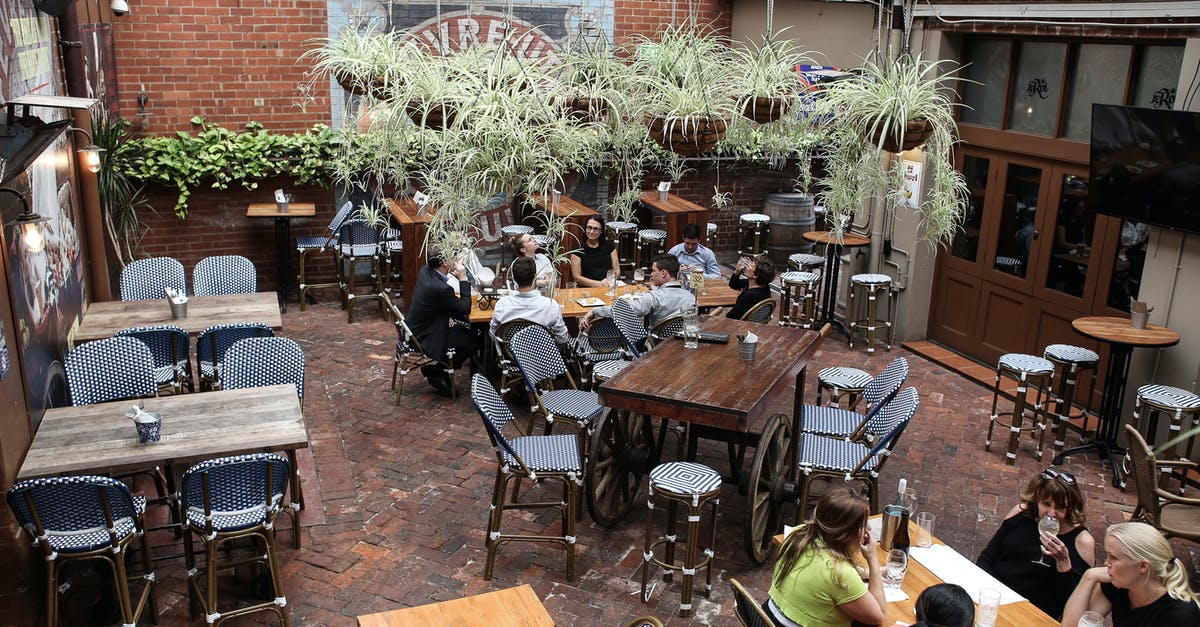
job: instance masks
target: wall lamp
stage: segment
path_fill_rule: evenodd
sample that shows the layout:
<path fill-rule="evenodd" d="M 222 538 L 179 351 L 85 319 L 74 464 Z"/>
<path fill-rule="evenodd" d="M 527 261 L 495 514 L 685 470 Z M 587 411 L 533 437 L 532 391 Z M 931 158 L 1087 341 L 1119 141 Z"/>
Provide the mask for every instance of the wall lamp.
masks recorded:
<path fill-rule="evenodd" d="M 82 133 L 87 139 L 89 144 L 77 150 L 86 169 L 93 173 L 98 173 L 101 167 L 101 153 L 107 150 L 95 145 L 91 134 L 87 130 L 75 127 L 69 127 L 66 131 Z"/>
<path fill-rule="evenodd" d="M 28 94 L 8 101 L 3 105 L 7 110 L 0 122 L 0 187 L 21 173 L 47 149 L 72 123 L 68 120 L 61 120 L 48 123 L 31 113 L 30 109 L 36 107 L 75 110 L 88 110 L 97 103 L 96 99 Z M 84 160 L 89 170 L 93 170 L 91 164 L 92 157 L 83 154 Z M 83 151 L 88 151 L 95 146 L 88 145 Z M 98 166 L 98 153 L 94 156 Z"/>
<path fill-rule="evenodd" d="M 10 193 L 17 196 L 22 206 L 22 211 L 15 220 L 6 224 L 6 226 L 17 226 L 17 232 L 27 251 L 33 253 L 41 252 L 45 246 L 45 241 L 42 231 L 41 224 L 51 219 L 33 212 L 24 194 L 12 188 L 0 187 L 0 192 Z"/>

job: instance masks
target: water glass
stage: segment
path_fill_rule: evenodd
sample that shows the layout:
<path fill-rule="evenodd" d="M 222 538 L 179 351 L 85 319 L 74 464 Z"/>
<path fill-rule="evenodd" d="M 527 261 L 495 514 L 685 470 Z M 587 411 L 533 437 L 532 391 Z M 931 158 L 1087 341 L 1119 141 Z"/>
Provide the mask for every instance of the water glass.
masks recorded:
<path fill-rule="evenodd" d="M 926 548 L 931 547 L 935 520 L 934 514 L 930 512 L 920 512 L 916 517 L 916 522 L 918 526 L 917 542 L 917 546 Z"/>
<path fill-rule="evenodd" d="M 700 327 L 696 308 L 687 308 L 682 312 L 684 324 L 683 328 L 684 342 L 684 348 L 689 349 L 696 349 L 699 345 L 699 339 Z"/>
<path fill-rule="evenodd" d="M 607 273 L 606 280 L 609 286 L 607 295 L 614 298 L 617 294 L 617 279 L 615 271 L 609 270 Z"/>
<path fill-rule="evenodd" d="M 910 518 L 916 517 L 918 501 L 916 491 L 912 488 L 906 488 L 905 492 L 904 503 L 905 508 L 908 510 Z"/>
<path fill-rule="evenodd" d="M 1098 612 L 1088 610 L 1082 613 L 1078 622 L 1078 627 L 1104 627 L 1105 623 L 1103 618 Z"/>
<path fill-rule="evenodd" d="M 976 616 L 976 625 L 979 627 L 995 627 L 996 622 L 998 615 L 1001 596 L 998 590 L 990 588 L 981 588 L 979 592 L 978 609 Z"/>
<path fill-rule="evenodd" d="M 576 299 L 577 282 L 567 282 L 565 287 L 566 291 L 566 300 L 568 301 Z"/>
<path fill-rule="evenodd" d="M 903 550 L 895 549 L 889 552 L 887 561 L 884 566 L 883 579 L 884 586 L 897 589 L 901 587 L 906 573 L 908 558 L 907 554 Z"/>
<path fill-rule="evenodd" d="M 634 270 L 633 277 L 633 281 L 640 291 L 642 288 L 642 284 L 645 280 L 645 272 L 643 268 L 639 267 Z"/>

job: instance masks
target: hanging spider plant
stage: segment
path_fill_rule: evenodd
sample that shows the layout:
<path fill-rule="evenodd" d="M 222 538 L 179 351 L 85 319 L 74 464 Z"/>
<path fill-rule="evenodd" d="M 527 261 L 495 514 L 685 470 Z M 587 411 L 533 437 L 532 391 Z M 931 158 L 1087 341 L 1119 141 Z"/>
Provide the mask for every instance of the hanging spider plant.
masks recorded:
<path fill-rule="evenodd" d="M 396 33 L 374 32 L 373 27 L 362 30 L 348 27 L 340 31 L 337 37 L 316 40 L 320 45 L 307 51 L 301 56 L 302 60 L 315 59 L 314 68 L 318 75 L 328 75 L 335 79 L 342 88 L 356 95 L 372 95 L 383 99 L 404 81 L 419 51 L 413 42 L 402 40 Z"/>
<path fill-rule="evenodd" d="M 797 69 L 801 64 L 813 63 L 808 53 L 798 50 L 792 42 L 782 36 L 786 28 L 774 33 L 768 33 L 751 47 L 733 47 L 730 53 L 735 65 L 735 70 L 732 74 L 738 95 L 738 111 L 744 117 L 760 124 L 764 124 L 777 121 L 791 108 L 802 88 Z"/>

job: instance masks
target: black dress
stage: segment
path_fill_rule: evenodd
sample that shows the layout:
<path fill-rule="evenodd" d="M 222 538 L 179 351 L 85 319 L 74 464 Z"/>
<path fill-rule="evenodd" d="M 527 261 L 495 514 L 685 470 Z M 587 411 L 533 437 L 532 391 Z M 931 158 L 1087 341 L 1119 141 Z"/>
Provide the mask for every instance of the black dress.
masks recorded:
<path fill-rule="evenodd" d="M 1109 583 L 1101 583 L 1101 590 L 1112 606 L 1111 616 L 1114 627 L 1151 627 L 1158 626 L 1167 627 L 1200 625 L 1200 608 L 1195 603 L 1178 600 L 1165 593 L 1155 601 L 1145 606 L 1138 608 L 1131 607 L 1128 591 L 1116 587 Z"/>
<path fill-rule="evenodd" d="M 725 316 L 730 319 L 739 319 L 752 307 L 763 300 L 771 297 L 770 286 L 763 286 L 748 288 L 749 281 L 740 274 L 736 273 L 730 277 L 728 284 L 731 289 L 740 290 L 736 301 Z"/>
<path fill-rule="evenodd" d="M 614 249 L 613 245 L 606 241 L 601 241 L 597 247 L 591 248 L 585 244 L 570 253 L 580 258 L 581 274 L 588 279 L 599 281 L 606 279 L 608 271 L 612 269 L 611 254 Z"/>
<path fill-rule="evenodd" d="M 1051 558 L 1045 557 L 1046 566 L 1036 563 L 1043 555 L 1036 519 L 1019 512 L 1004 521 L 978 558 L 977 563 L 981 568 L 1024 597 L 1044 612 L 1056 618 L 1060 618 L 1066 602 L 1089 566 L 1078 553 L 1075 545 L 1077 537 L 1086 529 L 1081 525 L 1069 532 L 1057 536 L 1067 547 L 1071 562 L 1071 571 L 1060 573 Z"/>

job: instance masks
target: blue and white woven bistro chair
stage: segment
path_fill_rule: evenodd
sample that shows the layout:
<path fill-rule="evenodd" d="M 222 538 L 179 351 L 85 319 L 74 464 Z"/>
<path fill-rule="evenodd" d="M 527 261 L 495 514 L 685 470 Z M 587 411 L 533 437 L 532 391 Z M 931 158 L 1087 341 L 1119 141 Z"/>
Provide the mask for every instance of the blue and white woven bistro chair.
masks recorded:
<path fill-rule="evenodd" d="M 879 420 L 875 423 L 880 429 L 892 425 L 887 431 L 877 431 L 874 444 L 869 447 L 858 442 L 809 434 L 801 434 L 799 466 L 801 477 L 799 497 L 801 519 L 805 518 L 808 496 L 812 481 L 818 478 L 841 479 L 847 482 L 856 481 L 862 482 L 868 493 L 872 513 L 878 512 L 878 488 L 877 481 L 884 464 L 894 449 L 903 431 L 919 407 L 919 398 L 915 388 L 909 387 L 899 393 L 880 413 Z"/>
<path fill-rule="evenodd" d="M 544 415 L 546 422 L 546 433 L 549 434 L 556 420 L 563 419 L 577 430 L 581 458 L 586 459 L 586 447 L 596 419 L 607 409 L 598 402 L 598 397 L 595 392 L 578 389 L 555 342 L 546 329 L 539 326 L 530 326 L 512 336 L 509 346 L 536 405 L 533 410 Z M 561 389 L 554 389 L 555 379 L 564 378 L 568 387 Z"/>
<path fill-rule="evenodd" d="M 652 348 L 660 343 L 678 336 L 682 334 L 684 327 L 684 317 L 678 314 L 660 319 L 647 334 L 646 341 L 648 348 Z"/>
<path fill-rule="evenodd" d="M 480 415 L 497 458 L 497 474 L 490 507 L 485 541 L 488 551 L 484 574 L 485 581 L 492 578 L 496 553 L 501 544 L 512 541 L 530 541 L 562 544 L 567 553 L 567 578 L 574 581 L 575 544 L 575 522 L 584 475 L 583 464 L 575 437 L 568 435 L 523 436 L 510 439 L 504 435 L 505 426 L 515 421 L 513 415 L 487 379 L 480 373 L 472 377 L 471 396 L 476 409 Z M 538 535 L 506 534 L 501 531 L 504 511 L 512 509 L 539 509 L 556 508 L 561 512 L 561 535 Z M 561 500 L 518 501 L 516 495 L 523 479 L 534 481 L 547 480 L 562 482 L 563 496 Z M 509 501 L 509 483 L 515 481 L 516 485 Z"/>
<path fill-rule="evenodd" d="M 908 361 L 903 357 L 897 357 L 876 377 L 865 387 L 862 395 L 867 404 L 867 411 L 865 415 L 852 410 L 818 405 L 805 405 L 801 429 L 803 433 L 843 438 L 870 446 L 878 434 L 887 433 L 890 429 L 869 428 L 872 422 L 880 419 L 879 414 L 888 403 L 892 401 L 907 379 L 909 372 Z"/>
<path fill-rule="evenodd" d="M 381 269 L 379 261 L 379 234 L 374 227 L 361 220 L 353 219 L 343 223 L 339 230 L 339 241 L 337 245 L 339 280 L 344 305 L 348 313 L 348 322 L 354 323 L 354 303 L 356 299 L 374 299 L 379 302 L 381 311 L 387 311 L 382 299 L 383 291 Z M 368 271 L 366 275 L 366 286 L 369 291 L 359 293 L 359 267 L 365 265 Z"/>
<path fill-rule="evenodd" d="M 189 392 L 194 390 L 191 365 L 190 337 L 182 328 L 174 325 L 152 325 L 125 329 L 116 333 L 114 337 L 132 337 L 142 341 L 150 350 L 153 360 L 154 378 L 160 392 L 166 390 L 174 394 L 181 394 L 186 387 Z"/>
<path fill-rule="evenodd" d="M 274 337 L 271 327 L 261 323 L 232 323 L 210 326 L 198 336 L 196 349 L 201 391 L 221 389 L 223 363 L 225 354 L 232 345 L 243 339 L 257 337 Z"/>
<path fill-rule="evenodd" d="M 157 622 L 157 598 L 151 551 L 144 524 L 146 498 L 132 495 L 128 487 L 116 479 L 100 476 L 67 476 L 20 481 L 7 492 L 7 502 L 18 525 L 28 531 L 35 545 L 41 549 L 46 565 L 46 627 L 59 626 L 59 594 L 70 585 L 59 581 L 61 568 L 69 561 L 102 559 L 111 570 L 122 625 L 134 626 L 148 606 L 153 621 Z M 141 574 L 128 574 L 126 564 L 128 551 L 135 540 L 139 542 Z M 142 582 L 141 592 L 134 601 L 130 583 Z"/>
<path fill-rule="evenodd" d="M 733 593 L 735 613 L 743 627 L 774 627 L 774 623 L 751 593 L 746 590 L 736 578 L 730 578 L 729 582 Z"/>
<path fill-rule="evenodd" d="M 500 324 L 491 336 L 496 352 L 497 359 L 500 369 L 500 379 L 499 392 L 503 398 L 505 394 L 512 392 L 520 392 L 524 399 L 532 408 L 534 404 L 523 384 L 523 377 L 512 354 L 509 342 L 512 336 L 523 329 L 536 324 L 526 319 L 518 318 Z M 529 430 L 522 430 L 518 423 L 517 428 L 524 436 Z"/>
<path fill-rule="evenodd" d="M 199 261 L 193 270 L 193 292 L 196 296 L 234 294 L 251 294 L 257 292 L 257 272 L 253 263 L 248 258 L 238 255 L 221 255 L 207 257 Z"/>
<path fill-rule="evenodd" d="M 179 502 L 185 532 L 184 543 L 190 609 L 194 618 L 199 610 L 210 626 L 231 618 L 260 611 L 273 611 L 285 627 L 291 626 L 275 548 L 274 523 L 283 506 L 284 496 L 292 475 L 292 468 L 286 457 L 273 453 L 256 453 L 208 460 L 192 466 L 181 476 Z M 269 572 L 273 596 L 272 600 L 221 611 L 218 595 L 217 571 L 241 564 L 263 564 Z M 250 556 L 231 560 L 232 551 L 218 551 L 225 542 L 247 538 L 263 544 L 262 553 L 254 546 Z M 198 568 L 192 536 L 199 540 L 205 554 L 204 567 Z"/>
<path fill-rule="evenodd" d="M 77 406 L 134 398 L 155 397 L 158 387 L 155 380 L 154 359 L 150 349 L 142 340 L 131 337 L 113 337 L 84 343 L 78 346 L 67 355 L 64 366 L 72 405 Z"/>
<path fill-rule="evenodd" d="M 186 294 L 186 276 L 183 266 L 178 260 L 168 257 L 160 257 L 135 260 L 122 269 L 119 280 L 121 300 L 149 300 L 165 298 L 163 287 L 169 287 L 177 290 L 182 294 Z"/>
<path fill-rule="evenodd" d="M 828 391 L 829 397 L 827 404 L 831 407 L 840 407 L 842 398 L 847 398 L 847 408 L 852 410 L 856 408 L 861 399 L 862 394 L 874 378 L 871 374 L 857 368 L 842 366 L 832 366 L 821 369 L 818 373 L 818 380 L 816 404 L 820 405 L 824 392 Z"/>
<path fill-rule="evenodd" d="M 595 370 L 602 362 L 628 362 L 629 355 L 626 351 L 624 339 L 614 320 L 607 317 L 596 317 L 586 331 L 581 331 L 572 344 L 573 355 L 580 373 L 582 383 L 584 387 L 595 387 Z"/>
<path fill-rule="evenodd" d="M 313 254 L 332 253 L 335 249 L 337 241 L 337 232 L 343 222 L 347 219 L 353 206 L 353 202 L 347 201 L 339 209 L 323 234 L 319 236 L 299 236 L 295 238 L 299 261 L 299 274 L 298 281 L 301 312 L 305 310 L 308 291 L 315 288 L 329 288 L 340 287 L 337 281 L 317 284 L 308 284 L 307 269 L 307 257 Z"/>
<path fill-rule="evenodd" d="M 762 324 L 769 323 L 773 317 L 777 304 L 774 298 L 767 298 L 755 304 L 741 316 L 740 320 L 745 321 Z"/>
<path fill-rule="evenodd" d="M 643 345 L 648 335 L 645 321 L 633 311 L 631 303 L 623 298 L 618 298 L 613 301 L 611 309 L 612 319 L 620 331 L 625 341 L 627 349 L 635 359 L 645 352 Z"/>
<path fill-rule="evenodd" d="M 455 380 L 456 370 L 453 365 L 454 349 L 448 349 L 446 361 L 436 360 L 425 355 L 419 340 L 408 326 L 404 315 L 390 298 L 384 298 L 386 310 L 397 331 L 391 387 L 396 390 L 395 404 L 399 404 L 404 390 L 404 382 L 411 369 L 429 365 L 435 365 L 443 369 L 449 378 L 452 396 L 458 397 Z"/>

